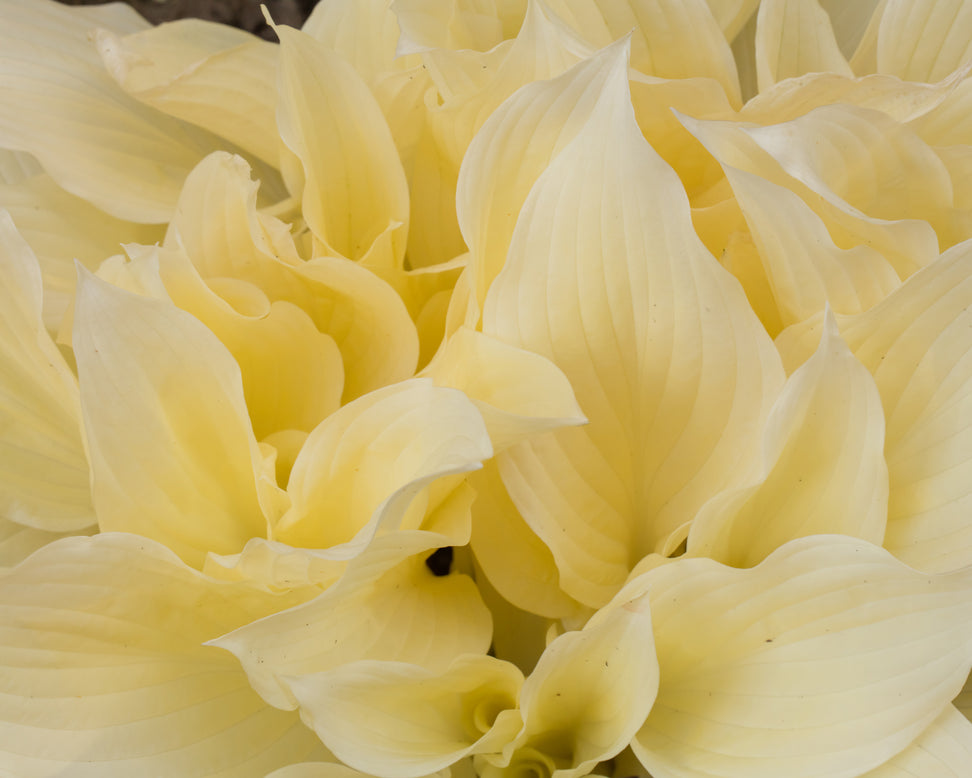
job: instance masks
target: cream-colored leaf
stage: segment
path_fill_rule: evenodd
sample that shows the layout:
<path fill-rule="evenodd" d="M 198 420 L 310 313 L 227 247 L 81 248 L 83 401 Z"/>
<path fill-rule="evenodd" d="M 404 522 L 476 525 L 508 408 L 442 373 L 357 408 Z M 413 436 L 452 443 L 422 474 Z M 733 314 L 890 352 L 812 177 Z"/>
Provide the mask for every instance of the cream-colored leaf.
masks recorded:
<path fill-rule="evenodd" d="M 541 2 L 530 2 L 528 6 L 526 17 L 516 39 L 485 54 L 470 52 L 431 51 L 424 55 L 423 60 L 439 90 L 442 105 L 429 109 L 429 125 L 437 144 L 446 158 L 458 169 L 470 142 L 491 114 L 518 89 L 533 82 L 552 78 L 559 75 L 594 51 Z"/>
<path fill-rule="evenodd" d="M 9 212 L 18 230 L 37 256 L 44 284 L 44 320 L 48 330 L 57 331 L 74 296 L 77 273 L 74 264 L 76 260 L 90 270 L 95 270 L 102 261 L 119 252 L 123 243 L 154 244 L 162 235 L 158 227 L 133 223 L 114 218 L 61 188 L 48 175 L 36 175 L 14 186 L 0 185 L 0 201 Z"/>
<path fill-rule="evenodd" d="M 258 212 L 257 201 L 260 182 L 251 180 L 250 165 L 241 157 L 222 152 L 214 152 L 201 161 L 189 175 L 184 183 L 175 211 L 167 229 L 164 245 L 168 247 L 182 246 L 203 278 L 222 277 L 253 280 L 269 273 L 265 268 L 269 260 L 278 259 L 294 264 L 298 262 L 296 248 L 291 247 L 280 257 L 267 229 L 272 218 Z"/>
<path fill-rule="evenodd" d="M 631 32 L 631 67 L 645 74 L 670 79 L 708 77 L 720 82 L 731 103 L 738 107 L 741 102 L 736 66 L 727 40 L 706 0 L 584 0 L 577 2 L 562 0 L 547 0 L 548 5 L 592 45 L 601 48 Z"/>
<path fill-rule="evenodd" d="M 344 371 L 341 354 L 333 338 L 317 329 L 307 313 L 291 303 L 284 301 L 270 303 L 268 314 L 261 318 L 240 317 L 238 324 L 231 332 L 217 333 L 233 355 L 241 370 L 245 398 L 254 433 L 261 440 L 274 433 L 287 430 L 296 430 L 308 433 L 340 407 L 344 381 Z"/>
<path fill-rule="evenodd" d="M 0 32 L 0 73 L 4 82 L 0 94 L 0 146 L 32 153 L 60 186 L 118 218 L 140 222 L 163 222 L 169 218 L 184 176 L 218 142 L 213 136 L 188 126 L 136 101 L 122 90 L 104 70 L 88 34 L 102 23 L 49 0 L 3 0 L 0 10 L 5 21 Z"/>
<path fill-rule="evenodd" d="M 872 307 L 900 285 L 900 279 L 891 264 L 878 252 L 864 244 L 843 250 L 834 243 L 823 222 L 800 197 L 789 190 L 755 175 L 727 166 L 725 171 L 749 227 L 784 326 L 801 321 L 821 311 L 827 303 L 838 313 L 859 313 Z"/>
<path fill-rule="evenodd" d="M 642 133 L 655 150 L 678 174 L 692 203 L 709 191 L 724 177 L 720 166 L 693 135 L 678 121 L 678 114 L 683 113 L 697 118 L 720 117 L 734 114 L 719 83 L 710 78 L 662 79 L 632 72 L 629 76 L 632 101 L 638 123 Z"/>
<path fill-rule="evenodd" d="M 586 422 L 566 377 L 553 363 L 537 354 L 511 346 L 487 335 L 465 327 L 452 334 L 433 362 L 423 373 L 438 385 L 459 389 L 471 399 L 482 414 L 490 435 L 494 452 L 498 452 L 527 437 L 561 427 L 578 425 Z"/>
<path fill-rule="evenodd" d="M 124 38 L 102 30 L 95 38 L 107 70 L 123 89 L 141 102 L 173 117 L 187 121 L 224 138 L 272 166 L 279 165 L 279 140 L 275 122 L 276 89 L 274 81 L 277 55 L 276 46 L 228 25 L 194 19 L 180 19 Z"/>
<path fill-rule="evenodd" d="M 399 33 L 398 21 L 391 9 L 392 0 L 338 0 L 337 2 L 317 3 L 302 27 L 302 31 L 341 55 L 350 63 L 366 83 L 373 86 L 378 77 L 394 69 L 395 51 Z"/>
<path fill-rule="evenodd" d="M 402 299 L 381 278 L 348 260 L 332 257 L 300 261 L 289 235 L 276 240 L 272 232 L 282 224 L 257 210 L 257 183 L 250 180 L 249 168 L 243 159 L 220 152 L 208 156 L 188 177 L 166 239 L 166 246 L 182 246 L 200 275 L 235 304 L 240 314 L 266 316 L 272 302 L 290 302 L 308 315 L 316 328 L 335 342 L 343 357 L 345 402 L 371 390 L 412 376 L 418 356 L 418 335 Z M 218 333 L 230 349 L 252 346 L 248 333 L 238 331 L 238 316 L 220 325 L 219 313 L 199 290 L 199 281 L 172 257 L 161 266 L 168 288 L 179 305 L 194 313 Z M 291 390 L 313 404 L 319 387 L 294 385 Z M 332 374 L 333 383 L 340 384 L 342 377 Z"/>
<path fill-rule="evenodd" d="M 887 258 L 902 280 L 938 256 L 938 237 L 924 215 L 947 216 L 952 191 L 947 171 L 938 156 L 909 129 L 878 112 L 845 105 L 822 106 L 801 117 L 776 125 L 761 127 L 727 121 L 699 121 L 682 116 L 683 123 L 721 163 L 761 177 L 795 192 L 824 222 L 835 244 L 844 249 L 865 243 Z"/>
<path fill-rule="evenodd" d="M 880 545 L 884 537 L 888 503 L 888 474 L 884 456 L 884 413 L 874 380 L 841 339 L 834 320 L 828 315 L 825 332 L 816 353 L 789 378 L 768 420 L 763 443 L 763 473 L 758 484 L 735 492 L 723 492 L 705 505 L 693 521 L 688 538 L 689 555 L 707 556 L 734 567 L 748 567 L 759 563 L 776 548 L 797 537 L 831 533 L 855 536 Z"/>
<path fill-rule="evenodd" d="M 906 80 L 929 82 L 938 81 L 963 64 L 972 56 L 972 6 L 964 0 L 887 0 L 881 13 L 877 42 L 877 72 L 896 75 Z"/>
<path fill-rule="evenodd" d="M 511 497 L 532 530 L 552 549 L 565 593 L 596 608 L 611 598 L 633 565 L 687 521 L 714 494 L 743 480 L 754 463 L 757 443 L 753 433 L 762 423 L 784 379 L 779 359 L 738 285 L 705 248 L 693 230 L 687 199 L 676 176 L 642 138 L 631 108 L 625 70 L 617 69 L 601 91 L 601 102 L 587 126 L 541 175 L 521 212 L 505 267 L 488 292 L 482 331 L 548 358 L 565 373 L 590 425 L 551 433 L 514 446 L 496 458 Z"/>
<path fill-rule="evenodd" d="M 964 78 L 946 95 L 942 101 L 926 114 L 915 119 L 910 126 L 929 144 L 937 147 L 948 146 L 965 146 L 972 143 L 972 80 Z M 946 83 L 967 74 L 966 68 L 961 68 L 942 83 Z"/>
<path fill-rule="evenodd" d="M 404 254 L 409 207 L 406 180 L 388 125 L 368 87 L 348 63 L 310 36 L 283 25 L 276 30 L 281 39 L 278 78 L 279 99 L 276 119 L 283 142 L 300 159 L 305 181 L 302 194 L 302 213 L 315 237 L 332 251 L 353 261 L 365 257 L 383 234 L 388 233 L 392 260 L 399 263 Z"/>
<path fill-rule="evenodd" d="M 523 678 L 514 665 L 486 656 L 459 657 L 451 666 L 437 674 L 418 666 L 394 662 L 358 661 L 326 673 L 310 675 L 291 682 L 307 722 L 342 761 L 367 773 L 385 778 L 415 778 L 446 767 L 469 754 L 498 749 L 515 732 L 519 722 L 513 712 Z"/>
<path fill-rule="evenodd" d="M 620 42 L 575 66 L 557 78 L 525 86 L 492 114 L 471 144 L 463 160 L 457 191 L 457 211 L 462 234 L 471 255 L 469 277 L 476 320 L 490 284 L 503 267 L 515 225 L 524 201 L 542 171 L 582 129 L 602 96 L 606 82 L 627 73 L 627 42 Z"/>
<path fill-rule="evenodd" d="M 35 256 L 14 225 L 8 213 L 0 209 L 0 517 L 37 529 L 52 532 L 77 530 L 96 523 L 90 495 L 88 466 L 81 437 L 81 416 L 76 379 L 45 328 L 42 319 L 42 276 Z"/>
<path fill-rule="evenodd" d="M 532 760 L 537 752 L 548 757 L 556 768 L 552 774 L 558 778 L 573 778 L 589 774 L 597 763 L 612 758 L 625 748 L 643 724 L 653 704 L 659 685 L 659 667 L 655 656 L 650 614 L 646 602 L 639 607 L 624 606 L 593 618 L 583 630 L 568 632 L 552 641 L 523 685 L 520 696 L 520 710 L 524 725 L 516 739 L 505 748 L 502 761 L 515 770 L 520 759 Z"/>
<path fill-rule="evenodd" d="M 491 49 L 505 39 L 515 35 L 527 3 L 522 0 L 405 0 L 396 0 L 391 4 L 402 30 L 402 38 L 398 45 L 400 54 L 419 52 L 437 48 L 448 49 L 469 49 L 484 51 Z"/>
<path fill-rule="evenodd" d="M 967 73 L 960 69 L 936 84 L 905 82 L 895 76 L 875 74 L 862 77 L 850 77 L 833 73 L 812 73 L 775 84 L 749 101 L 738 114 L 739 119 L 760 124 L 780 123 L 799 117 L 818 107 L 835 103 L 845 103 L 883 112 L 898 122 L 916 122 L 912 126 L 926 142 L 934 142 L 922 130 L 932 120 L 924 118 L 926 114 L 938 115 L 940 105 L 952 105 Z"/>
<path fill-rule="evenodd" d="M 763 0 L 759 7 L 755 43 L 756 67 L 759 91 L 763 92 L 781 81 L 809 73 L 828 72 L 849 77 L 853 75 L 850 66 L 838 47 L 828 14 L 816 0 Z"/>
<path fill-rule="evenodd" d="M 283 709 L 295 709 L 299 703 L 294 691 L 306 675 L 327 671 L 357 660 L 377 660 L 417 664 L 436 672 L 444 670 L 457 656 L 467 653 L 481 654 L 488 650 L 492 628 L 491 617 L 471 579 L 453 568 L 445 575 L 435 575 L 425 561 L 438 548 L 453 545 L 457 540 L 434 532 L 404 531 L 381 535 L 349 563 L 343 577 L 312 601 L 240 628 L 211 642 L 233 653 L 240 660 L 254 688 L 268 703 Z"/>
<path fill-rule="evenodd" d="M 293 292 L 303 303 L 292 300 L 312 316 L 319 329 L 335 339 L 344 359 L 345 382 L 342 400 L 346 402 L 373 390 L 412 376 L 418 360 L 419 345 L 417 332 L 400 297 L 393 288 L 373 273 L 349 260 L 335 257 L 313 259 L 296 268 L 297 283 Z"/>
<path fill-rule="evenodd" d="M 852 76 L 853 72 L 837 45 L 829 16 L 816 0 L 765 0 L 760 4 L 756 24 L 756 74 L 760 92 L 785 79 L 809 73 L 835 73 L 845 76 Z"/>
<path fill-rule="evenodd" d="M 937 719 L 910 745 L 884 765 L 863 775 L 862 778 L 962 778 L 972 761 L 972 724 L 950 704 Z"/>
<path fill-rule="evenodd" d="M 82 275 L 79 287 L 73 340 L 80 374 L 82 411 L 92 472 L 93 495 L 101 529 L 135 532 L 165 543 L 192 565 L 201 565 L 206 552 L 231 553 L 240 550 L 249 538 L 266 535 L 266 523 L 256 480 L 262 472 L 262 459 L 248 418 L 238 366 L 216 337 L 196 319 L 169 302 L 141 297 L 116 288 L 96 278 Z"/>
<path fill-rule="evenodd" d="M 887 421 L 886 455 L 890 476 L 889 520 L 885 546 L 917 569 L 938 572 L 964 568 L 972 559 L 972 524 L 967 520 L 970 501 L 969 411 L 972 386 L 969 361 L 969 275 L 972 270 L 972 247 L 967 243 L 956 246 L 866 314 L 839 319 L 844 339 L 873 374 L 883 399 Z M 820 322 L 812 321 L 785 331 L 778 345 L 790 365 L 798 365 L 819 335 Z"/>
<path fill-rule="evenodd" d="M 270 301 L 259 287 L 238 278 L 216 276 L 203 281 L 182 250 L 155 250 L 167 294 L 179 307 L 194 315 L 216 336 L 234 358 L 240 370 L 247 411 L 256 438 L 276 445 L 268 436 L 300 431 L 305 436 L 325 418 L 340 407 L 344 383 L 344 367 L 341 353 L 333 338 L 320 331 L 306 311 L 286 300 Z M 99 275 L 106 278 L 104 265 Z M 246 255 L 237 255 L 237 259 L 244 260 Z"/>
<path fill-rule="evenodd" d="M 878 112 L 847 106 L 821 106 L 805 116 L 784 124 L 746 130 L 756 143 L 775 158 L 787 173 L 826 200 L 829 205 L 853 215 L 855 211 L 882 220 L 924 220 L 933 227 L 943 248 L 967 238 L 968 226 L 952 224 L 952 188 L 948 172 L 934 151 L 911 129 Z"/>
<path fill-rule="evenodd" d="M 818 536 L 789 542 L 753 569 L 735 570 L 706 559 L 680 559 L 645 573 L 661 681 L 655 705 L 632 745 L 640 760 L 652 774 L 697 778 L 818 778 L 852 778 L 883 763 L 914 741 L 941 713 L 962 686 L 972 660 L 972 598 L 968 572 L 932 577 L 911 569 L 880 548 L 843 536 Z"/>
<path fill-rule="evenodd" d="M 409 229 L 407 249 L 408 267 L 415 268 L 431 266 L 454 259 L 466 250 L 459 228 L 456 212 L 456 191 L 459 165 L 444 154 L 434 136 L 430 124 L 430 109 L 426 104 L 426 94 L 435 89 L 427 67 L 419 65 L 408 70 L 390 74 L 376 84 L 376 94 L 386 116 L 407 176 L 410 196 Z"/>
<path fill-rule="evenodd" d="M 378 529 L 417 528 L 425 513 L 428 497 L 426 488 L 434 479 L 479 468 L 493 451 L 481 416 L 470 400 L 458 390 L 433 386 L 430 379 L 416 379 L 367 394 L 324 420 L 309 436 L 293 467 L 288 488 L 293 504 L 274 529 L 274 538 L 289 544 L 314 548 L 326 548 L 342 544 L 366 542 Z"/>
<path fill-rule="evenodd" d="M 298 548 L 274 541 L 261 538 L 252 538 L 240 553 L 229 555 L 208 554 L 202 570 L 205 574 L 216 579 L 228 581 L 245 581 L 272 592 L 289 591 L 304 587 L 316 587 L 314 594 L 338 580 L 346 567 L 346 560 L 326 549 L 312 549 Z"/>
<path fill-rule="evenodd" d="M 187 778 L 263 777 L 267 772 L 292 762 L 325 757 L 327 752 L 296 715 L 269 708 L 253 691 L 235 660 L 219 650 L 200 645 L 210 637 L 295 602 L 294 597 L 267 595 L 244 585 L 213 582 L 182 564 L 170 551 L 145 538 L 123 534 L 108 534 L 89 538 L 70 538 L 45 547 L 0 579 L 0 666 L 0 688 L 5 702 L 0 711 L 0 757 L 3 767 L 24 778 L 69 774 L 84 778 L 119 778 L 137 775 L 178 775 Z"/>
<path fill-rule="evenodd" d="M 956 246 L 869 312 L 840 322 L 845 339 L 875 378 L 884 405 L 887 422 L 886 454 L 891 482 L 886 547 L 909 565 L 932 572 L 955 570 L 972 563 L 972 524 L 967 517 L 972 500 L 972 360 L 972 311 L 968 308 L 972 295 L 972 245 L 967 243 Z"/>
<path fill-rule="evenodd" d="M 559 575 L 553 555 L 547 546 L 526 523 L 511 501 L 494 462 L 487 462 L 482 472 L 472 474 L 471 481 L 478 495 L 472 510 L 472 525 L 471 546 L 487 578 L 501 595 L 519 608 L 551 618 L 563 618 L 578 611 L 579 605 L 562 591 L 559 582 Z"/>

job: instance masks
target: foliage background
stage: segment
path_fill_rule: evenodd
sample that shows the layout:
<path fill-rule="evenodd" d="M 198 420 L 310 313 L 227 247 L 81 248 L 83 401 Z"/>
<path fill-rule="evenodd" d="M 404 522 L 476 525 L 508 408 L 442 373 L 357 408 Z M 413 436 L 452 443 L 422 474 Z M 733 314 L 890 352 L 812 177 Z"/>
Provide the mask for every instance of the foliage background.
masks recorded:
<path fill-rule="evenodd" d="M 269 40 L 276 41 L 276 37 L 265 23 L 260 6 L 265 5 L 276 22 L 299 28 L 318 0 L 124 0 L 153 24 L 189 17 L 199 18 L 232 25 L 254 33 Z M 68 5 L 92 5 L 102 3 L 106 0 L 59 0 Z"/>

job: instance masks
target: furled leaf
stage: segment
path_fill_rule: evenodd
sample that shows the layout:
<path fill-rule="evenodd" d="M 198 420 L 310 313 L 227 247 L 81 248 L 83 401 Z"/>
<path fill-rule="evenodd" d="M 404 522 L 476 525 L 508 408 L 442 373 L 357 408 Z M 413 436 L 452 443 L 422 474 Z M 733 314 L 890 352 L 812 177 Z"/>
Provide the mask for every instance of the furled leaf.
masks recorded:
<path fill-rule="evenodd" d="M 263 511 L 257 481 L 264 468 L 248 417 L 238 366 L 216 337 L 192 316 L 176 308 L 171 302 L 138 296 L 83 273 L 79 287 L 73 338 L 81 382 L 81 402 L 92 473 L 92 490 L 101 530 L 134 532 L 161 541 L 193 565 L 201 565 L 206 552 L 229 553 L 239 551 L 250 537 L 265 536 L 267 519 Z"/>

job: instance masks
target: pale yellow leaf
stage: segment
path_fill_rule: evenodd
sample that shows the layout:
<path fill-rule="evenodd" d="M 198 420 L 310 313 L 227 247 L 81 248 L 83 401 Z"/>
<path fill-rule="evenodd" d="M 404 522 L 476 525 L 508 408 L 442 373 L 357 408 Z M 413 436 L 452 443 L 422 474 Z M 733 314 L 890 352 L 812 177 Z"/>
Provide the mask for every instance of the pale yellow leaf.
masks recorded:
<path fill-rule="evenodd" d="M 521 760 L 528 763 L 540 755 L 547 757 L 554 767 L 552 775 L 558 778 L 574 778 L 588 774 L 599 763 L 617 755 L 640 729 L 652 706 L 659 686 L 659 670 L 655 655 L 650 614 L 646 602 L 639 607 L 629 604 L 594 617 L 581 631 L 566 632 L 551 642 L 524 684 L 520 694 L 520 712 L 524 725 L 516 738 L 504 748 L 500 766 L 507 762 L 510 770 L 516 770 Z"/>
<path fill-rule="evenodd" d="M 21 778 L 69 774 L 81 778 L 129 778 L 136 775 L 176 775 L 188 778 L 259 778 L 278 767 L 307 759 L 327 758 L 327 752 L 296 715 L 271 708 L 256 695 L 233 656 L 200 644 L 217 634 L 299 601 L 293 597 L 265 594 L 245 585 L 214 582 L 185 566 L 171 552 L 148 539 L 126 534 L 105 534 L 90 538 L 71 538 L 46 546 L 0 579 L 0 688 L 5 702 L 0 708 L 0 763 Z"/>
<path fill-rule="evenodd" d="M 488 292 L 482 331 L 548 358 L 564 372 L 590 425 L 548 434 L 510 448 L 497 457 L 504 483 L 530 528 L 552 549 L 565 593 L 596 608 L 613 596 L 635 563 L 686 522 L 712 495 L 745 479 L 758 449 L 754 433 L 761 425 L 784 379 L 778 357 L 738 284 L 707 251 L 693 230 L 687 199 L 677 177 L 643 139 L 633 116 L 624 69 L 615 69 L 601 91 L 599 103 L 587 125 L 537 180 L 520 215 L 505 266 Z"/>
<path fill-rule="evenodd" d="M 931 214 L 951 228 L 951 186 L 948 173 L 938 156 L 909 128 L 876 111 L 838 104 L 820 107 L 800 117 L 776 125 L 762 126 L 726 121 L 699 121 L 682 116 L 683 123 L 721 163 L 753 174 L 795 192 L 822 219 L 836 245 L 845 249 L 862 244 L 870 246 L 888 259 L 902 280 L 938 256 L 939 235 L 923 217 Z"/>
<path fill-rule="evenodd" d="M 789 378 L 767 422 L 763 443 L 763 472 L 758 484 L 733 492 L 722 492 L 705 505 L 695 518 L 688 535 L 688 554 L 706 556 L 736 567 L 752 567 L 785 542 L 801 536 L 832 533 L 859 537 L 879 545 L 884 537 L 888 500 L 888 474 L 884 456 L 884 416 L 880 397 L 873 378 L 842 341 L 832 317 L 828 316 L 824 335 L 815 354 Z"/>
<path fill-rule="evenodd" d="M 730 102 L 738 108 L 741 102 L 736 66 L 727 40 L 706 0 L 582 0 L 576 3 L 565 0 L 547 0 L 549 6 L 583 37 L 596 47 L 603 47 L 631 32 L 631 67 L 642 73 L 669 79 L 700 77 L 712 78 L 721 84 Z"/>
<path fill-rule="evenodd" d="M 578 610 L 579 605 L 562 591 L 555 560 L 549 548 L 526 523 L 511 501 L 494 462 L 488 462 L 480 473 L 474 473 L 470 480 L 478 495 L 472 509 L 472 525 L 471 546 L 488 580 L 504 598 L 524 610 L 552 618 L 566 617 Z"/>
<path fill-rule="evenodd" d="M 859 313 L 872 307 L 900 285 L 898 274 L 885 257 L 865 244 L 843 249 L 834 243 L 823 222 L 804 201 L 790 190 L 747 172 L 725 165 L 725 171 L 750 230 L 784 327 L 803 320 L 821 311 L 827 303 L 838 313 Z"/>
<path fill-rule="evenodd" d="M 912 570 L 878 547 L 843 536 L 816 536 L 787 543 L 754 569 L 735 570 L 706 559 L 678 559 L 644 574 L 662 683 L 654 706 L 633 744 L 634 751 L 651 774 L 696 778 L 853 778 L 883 763 L 908 746 L 934 722 L 962 686 L 972 662 L 972 595 L 968 571 L 934 577 Z"/>
<path fill-rule="evenodd" d="M 401 531 L 381 535 L 348 564 L 343 576 L 312 601 L 242 627 L 211 642 L 233 653 L 240 660 L 255 690 L 276 708 L 293 709 L 299 705 L 295 693 L 306 676 L 327 671 L 358 660 L 377 660 L 417 664 L 439 673 L 461 654 L 481 654 L 488 650 L 492 628 L 490 613 L 481 600 L 473 580 L 453 567 L 446 575 L 434 575 L 425 561 L 438 547 L 453 545 L 456 539 L 427 531 Z"/>
<path fill-rule="evenodd" d="M 491 114 L 518 89 L 530 83 L 556 77 L 594 51 L 542 3 L 530 3 L 522 26 L 516 39 L 485 54 L 466 52 L 432 51 L 422 57 L 439 91 L 442 104 L 429 109 L 429 127 L 441 152 L 458 170 L 470 142 Z"/>
<path fill-rule="evenodd" d="M 344 57 L 354 68 L 366 83 L 373 86 L 380 76 L 395 68 L 395 54 L 399 31 L 398 21 L 391 9 L 391 0 L 340 0 L 316 4 L 301 29 L 309 35 Z"/>
<path fill-rule="evenodd" d="M 40 174 L 29 178 L 15 185 L 0 184 L 0 202 L 9 212 L 18 230 L 37 256 L 44 284 L 44 322 L 49 331 L 57 331 L 73 298 L 76 281 L 75 260 L 90 270 L 95 270 L 101 262 L 120 251 L 123 243 L 153 243 L 161 238 L 161 230 L 155 226 L 137 224 L 114 218 L 61 188 L 48 175 Z"/>
<path fill-rule="evenodd" d="M 32 153 L 60 186 L 118 218 L 147 223 L 166 221 L 170 216 L 183 178 L 203 155 L 219 145 L 216 138 L 143 105 L 125 93 L 104 70 L 89 34 L 105 22 L 48 0 L 3 0 L 0 10 L 4 20 L 0 33 L 0 75 L 4 81 L 0 94 L 0 146 Z"/>
<path fill-rule="evenodd" d="M 415 778 L 446 767 L 468 754 L 499 749 L 520 724 L 514 712 L 523 676 L 515 666 L 487 656 L 463 656 L 438 674 L 421 667 L 397 662 L 358 661 L 329 672 L 306 676 L 291 682 L 309 724 L 341 760 L 367 773 L 393 778 Z"/>
<path fill-rule="evenodd" d="M 939 106 L 955 104 L 957 95 L 967 74 L 961 70 L 934 84 L 906 82 L 895 76 L 875 74 L 859 77 L 851 77 L 834 73 L 812 73 L 780 82 L 757 95 L 744 106 L 737 116 L 742 120 L 763 124 L 772 124 L 791 120 L 821 106 L 837 103 L 844 103 L 880 111 L 900 122 L 915 122 L 912 126 L 926 142 L 932 142 L 934 117 L 940 113 Z M 927 121 L 929 128 L 928 135 L 923 131 Z"/>
<path fill-rule="evenodd" d="M 333 414 L 312 431 L 295 462 L 287 489 L 293 505 L 274 528 L 274 538 L 291 545 L 318 548 L 365 543 L 379 530 L 419 527 L 429 501 L 428 485 L 437 478 L 476 469 L 493 454 L 483 418 L 469 399 L 458 390 L 433 386 L 430 379 L 415 379 L 367 394 Z"/>
<path fill-rule="evenodd" d="M 602 96 L 605 84 L 610 80 L 625 77 L 627 70 L 627 42 L 621 42 L 578 64 L 557 78 L 525 86 L 493 113 L 470 145 L 461 167 L 457 193 L 457 213 L 463 237 L 470 250 L 470 268 L 468 282 L 472 291 L 473 318 L 478 321 L 480 308 L 490 285 L 503 266 L 515 225 L 524 201 L 542 171 L 582 129 Z"/>
<path fill-rule="evenodd" d="M 199 282 L 182 268 L 177 255 L 163 260 L 162 273 L 175 301 L 211 326 L 235 355 L 250 348 L 260 351 L 249 333 L 240 329 L 240 316 L 267 316 L 272 303 L 290 302 L 308 316 L 322 336 L 314 336 L 305 320 L 301 325 L 315 340 L 334 339 L 343 360 L 343 377 L 328 367 L 329 375 L 320 374 L 320 382 L 305 385 L 293 384 L 289 391 L 306 405 L 315 405 L 336 386 L 345 401 L 376 388 L 412 376 L 418 355 L 418 335 L 402 300 L 389 285 L 370 272 L 348 260 L 334 257 L 300 261 L 289 235 L 275 239 L 272 232 L 282 223 L 257 210 L 257 182 L 251 181 L 248 165 L 240 158 L 220 152 L 208 156 L 188 177 L 166 238 L 166 246 L 182 246 L 203 279 L 237 306 L 237 316 L 226 317 L 199 293 Z M 322 368 L 334 363 L 323 351 L 331 352 L 331 345 L 321 345 L 317 357 Z M 254 376 L 257 381 L 265 380 L 258 372 Z M 297 363 L 287 370 L 301 369 Z"/>
<path fill-rule="evenodd" d="M 949 705 L 935 721 L 910 745 L 884 765 L 864 774 L 861 778 L 963 778 L 972 762 L 972 724 L 954 706 Z"/>
<path fill-rule="evenodd" d="M 489 432 L 494 452 L 500 451 L 524 438 L 564 426 L 573 426 L 586 423 L 567 378 L 553 363 L 537 354 L 511 346 L 482 333 L 463 327 L 452 334 L 432 363 L 423 373 L 438 385 L 459 389 L 471 399 L 482 414 Z"/>
<path fill-rule="evenodd" d="M 967 242 L 954 247 L 867 313 L 838 319 L 844 339 L 874 377 L 885 409 L 887 431 L 885 451 L 890 477 L 889 515 L 885 546 L 905 562 L 924 571 L 941 572 L 963 568 L 972 562 L 972 525 L 967 514 L 972 500 L 972 436 L 972 371 L 972 331 L 969 302 L 972 297 L 972 246 Z M 799 364 L 819 337 L 820 322 L 812 320 L 790 329 L 780 336 L 779 347 L 789 365 Z"/>
<path fill-rule="evenodd" d="M 816 0 L 763 0 L 759 7 L 755 43 L 756 66 L 759 92 L 763 92 L 778 82 L 808 73 L 829 72 L 847 76 L 853 76 L 850 66 L 838 47 L 828 14 Z"/>
<path fill-rule="evenodd" d="M 398 45 L 400 54 L 419 52 L 437 48 L 450 49 L 469 49 L 485 51 L 494 47 L 506 38 L 511 38 L 515 35 L 527 4 L 524 0 L 437 0 L 395 0 L 391 5 L 402 30 L 402 37 Z"/>
<path fill-rule="evenodd" d="M 409 197 L 405 177 L 388 125 L 368 86 L 347 62 L 312 37 L 284 25 L 276 29 L 281 39 L 278 78 L 277 124 L 284 143 L 299 158 L 305 182 L 301 195 L 303 216 L 317 239 L 333 252 L 352 260 L 364 258 L 384 235 L 388 239 L 391 262 L 400 262 L 406 246 Z"/>
<path fill-rule="evenodd" d="M 267 534 L 258 480 L 264 466 L 247 414 L 239 368 L 218 339 L 197 320 L 167 301 L 137 296 L 90 276 L 81 275 L 75 320 L 74 343 L 81 383 L 81 402 L 91 467 L 93 496 L 101 529 L 135 532 L 165 543 L 191 564 L 200 566 L 207 552 L 230 553 L 240 550 L 249 538 Z"/>
<path fill-rule="evenodd" d="M 887 0 L 881 13 L 877 39 L 876 72 L 896 75 L 906 80 L 929 82 L 938 81 L 968 61 L 972 53 L 972 4 L 962 0 Z"/>
<path fill-rule="evenodd" d="M 272 44 L 228 25 L 194 19 L 182 19 L 122 37 L 101 30 L 95 39 L 106 69 L 124 90 L 142 103 L 214 133 L 272 166 L 279 165 L 279 139 L 275 122 L 276 90 L 274 81 L 278 49 Z"/>
<path fill-rule="evenodd" d="M 91 502 L 88 465 L 81 437 L 81 416 L 77 380 L 45 328 L 42 319 L 42 279 L 37 260 L 6 211 L 0 210 L 0 516 L 22 525 L 49 532 L 64 532 L 88 527 L 96 522 Z"/>

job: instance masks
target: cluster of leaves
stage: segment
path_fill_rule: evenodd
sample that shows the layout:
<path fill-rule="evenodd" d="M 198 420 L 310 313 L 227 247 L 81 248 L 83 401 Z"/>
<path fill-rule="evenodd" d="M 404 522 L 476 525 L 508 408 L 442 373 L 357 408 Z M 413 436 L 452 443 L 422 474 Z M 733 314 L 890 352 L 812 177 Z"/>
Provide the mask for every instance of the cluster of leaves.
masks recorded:
<path fill-rule="evenodd" d="M 962 778 L 972 758 L 972 446 L 972 1 L 953 0 L 325 0 L 300 30 L 276 25 L 279 45 L 212 23 L 187 20 L 151 27 L 124 5 L 65 8 L 47 0 L 0 0 L 0 622 L 0 775 L 346 778 L 653 776 L 657 778 Z"/>

